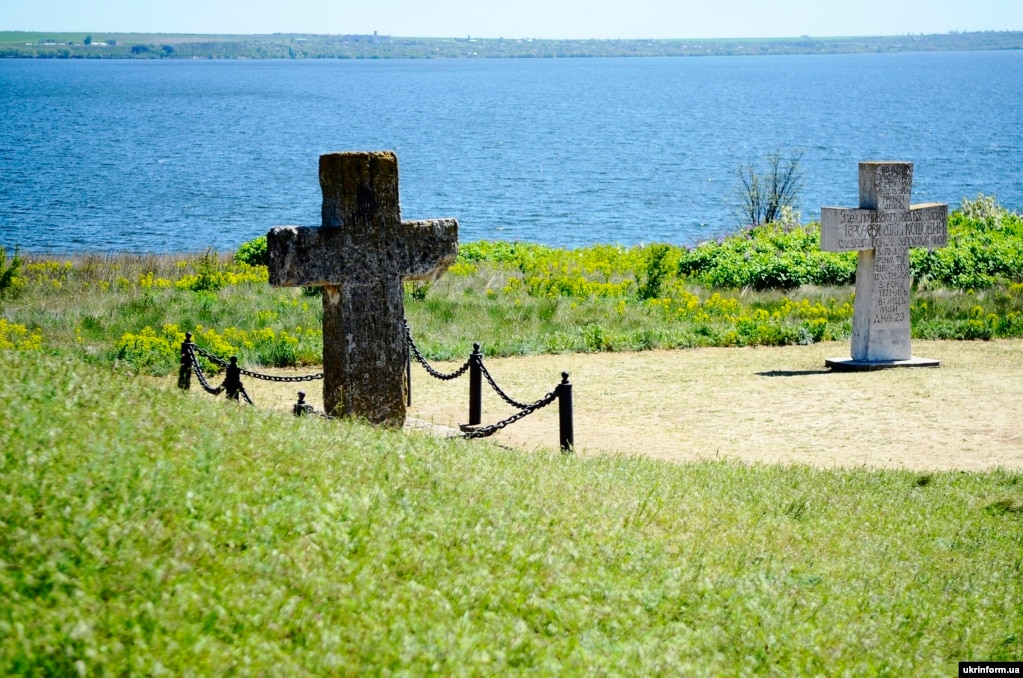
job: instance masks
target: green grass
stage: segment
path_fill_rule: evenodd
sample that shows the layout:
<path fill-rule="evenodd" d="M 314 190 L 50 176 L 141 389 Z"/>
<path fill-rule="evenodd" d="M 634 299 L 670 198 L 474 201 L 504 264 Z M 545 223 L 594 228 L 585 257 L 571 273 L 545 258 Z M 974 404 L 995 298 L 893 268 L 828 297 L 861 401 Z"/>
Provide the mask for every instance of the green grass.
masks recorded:
<path fill-rule="evenodd" d="M 804 344 L 849 338 L 853 311 L 854 254 L 820 253 L 817 225 L 761 227 L 691 249 L 661 245 L 626 247 L 599 245 L 569 251 L 524 243 L 478 242 L 463 244 L 458 262 L 436 283 L 408 283 L 405 312 L 418 343 L 430 359 L 463 359 L 479 341 L 488 355 L 667 349 L 695 347 Z M 24 254 L 17 257 L 0 250 L 0 347 L 34 343 L 84 360 L 152 374 L 173 372 L 184 333 L 193 331 L 197 344 L 222 356 L 237 355 L 243 365 L 303 366 L 318 363 L 322 350 L 320 299 L 297 289 L 272 289 L 266 283 L 265 241 L 257 240 L 239 247 L 240 261 L 210 253 L 173 256 L 80 256 L 65 261 Z M 911 309 L 913 336 L 930 339 L 1023 338 L 1023 219 L 998 207 L 992 198 L 978 198 L 951 215 L 949 247 L 934 251 L 914 250 L 911 258 L 914 286 Z"/>
<path fill-rule="evenodd" d="M 66 261 L 6 253 L 0 260 L 0 651 L 0 675 L 507 674 L 729 675 L 734 674 L 952 674 L 959 659 L 1023 660 L 1023 476 L 1016 472 L 920 473 L 709 463 L 674 465 L 639 459 L 532 454 L 312 418 L 299 419 L 159 388 L 134 375 L 171 373 L 186 329 L 204 347 L 247 364 L 306 364 L 320 356 L 320 300 L 301 291 L 268 289 L 265 269 L 216 256 L 85 256 Z M 847 285 L 708 287 L 704 276 L 719 268 L 742 272 L 736 258 L 785 260 L 785 279 L 802 271 L 816 274 L 811 228 L 743 233 L 700 252 L 660 246 L 563 250 L 509 243 L 469 243 L 451 272 L 432 285 L 409 284 L 405 310 L 429 357 L 465 356 L 478 339 L 488 355 L 712 345 L 785 344 L 848 336 L 852 293 Z M 1018 218 L 979 201 L 954 223 L 952 255 L 915 255 L 914 334 L 957 339 L 1023 335 Z M 760 255 L 772 242 L 778 257 Z"/>
<path fill-rule="evenodd" d="M 1023 476 L 1017 473 L 916 473 L 710 463 L 675 465 L 637 459 L 525 454 L 483 444 L 440 440 L 343 422 L 294 418 L 180 394 L 46 351 L 3 351 L 0 362 L 0 553 L 0 674 L 11 675 L 97 675 L 508 674 L 726 675 L 741 674 L 952 675 L 960 659 L 1023 659 Z"/>

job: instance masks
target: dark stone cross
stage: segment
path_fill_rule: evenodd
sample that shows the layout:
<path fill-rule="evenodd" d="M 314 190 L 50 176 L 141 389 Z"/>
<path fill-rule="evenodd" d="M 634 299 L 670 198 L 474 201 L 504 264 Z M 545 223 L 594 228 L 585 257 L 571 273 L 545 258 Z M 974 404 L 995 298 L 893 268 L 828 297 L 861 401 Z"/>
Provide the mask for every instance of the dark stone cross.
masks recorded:
<path fill-rule="evenodd" d="M 324 406 L 327 413 L 364 418 L 371 422 L 400 426 L 405 422 L 407 338 L 404 331 L 403 280 L 432 278 L 440 275 L 457 257 L 457 220 L 451 219 L 403 222 L 400 215 L 397 158 L 393 152 L 348 152 L 320 156 L 319 178 L 323 195 L 321 227 L 277 227 L 267 235 L 270 285 L 279 286 L 323 286 L 323 321 Z"/>
<path fill-rule="evenodd" d="M 911 283 L 909 247 L 941 248 L 947 241 L 947 204 L 932 203 L 910 206 L 913 165 L 908 162 L 861 162 L 859 166 L 859 209 L 824 207 L 821 211 L 821 250 L 837 252 L 858 251 L 851 353 L 852 360 L 834 359 L 826 361 L 827 366 L 838 369 L 872 369 L 907 366 L 938 366 L 938 361 L 913 357 L 911 352 L 909 299 Z"/>

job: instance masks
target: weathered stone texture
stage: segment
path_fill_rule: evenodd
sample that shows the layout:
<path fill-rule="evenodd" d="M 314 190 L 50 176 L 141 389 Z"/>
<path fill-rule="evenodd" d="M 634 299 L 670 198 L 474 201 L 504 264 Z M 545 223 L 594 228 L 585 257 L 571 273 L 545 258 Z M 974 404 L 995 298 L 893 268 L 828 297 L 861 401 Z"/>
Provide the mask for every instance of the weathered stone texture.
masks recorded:
<path fill-rule="evenodd" d="M 268 233 L 270 284 L 277 286 L 323 286 L 324 400 L 327 412 L 363 418 L 373 423 L 404 424 L 406 395 L 405 370 L 406 355 L 402 280 L 438 277 L 457 257 L 457 223 L 454 219 L 402 222 L 400 217 L 397 158 L 392 152 L 328 154 L 320 157 L 320 180 L 323 197 L 321 228 L 278 227 Z"/>

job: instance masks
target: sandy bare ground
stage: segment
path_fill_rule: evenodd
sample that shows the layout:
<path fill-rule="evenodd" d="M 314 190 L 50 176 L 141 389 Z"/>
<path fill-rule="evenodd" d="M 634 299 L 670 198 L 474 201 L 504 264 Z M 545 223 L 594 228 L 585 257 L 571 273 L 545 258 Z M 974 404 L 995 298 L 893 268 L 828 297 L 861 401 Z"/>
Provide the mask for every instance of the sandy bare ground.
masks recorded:
<path fill-rule="evenodd" d="M 608 454 L 639 455 L 679 462 L 727 457 L 752 462 L 809 464 L 822 467 L 904 468 L 917 470 L 1023 468 L 1023 341 L 963 342 L 916 342 L 913 354 L 943 361 L 938 369 L 901 369 L 862 373 L 834 373 L 824 368 L 824 358 L 848 356 L 848 343 L 829 343 L 803 347 L 739 348 L 541 356 L 485 360 L 488 369 L 512 398 L 530 403 L 555 388 L 562 371 L 569 371 L 574 394 L 576 452 L 581 455 Z M 410 423 L 454 428 L 468 420 L 468 375 L 454 382 L 440 382 L 415 365 Z M 495 442 L 521 449 L 556 448 L 559 442 L 557 402 L 493 436 Z M 246 387 L 260 407 L 290 410 L 299 386 L 246 380 Z M 514 413 L 484 383 L 483 424 L 493 423 Z M 313 406 L 322 407 L 321 382 L 304 385 Z M 458 364 L 440 363 L 434 366 L 445 372 Z"/>

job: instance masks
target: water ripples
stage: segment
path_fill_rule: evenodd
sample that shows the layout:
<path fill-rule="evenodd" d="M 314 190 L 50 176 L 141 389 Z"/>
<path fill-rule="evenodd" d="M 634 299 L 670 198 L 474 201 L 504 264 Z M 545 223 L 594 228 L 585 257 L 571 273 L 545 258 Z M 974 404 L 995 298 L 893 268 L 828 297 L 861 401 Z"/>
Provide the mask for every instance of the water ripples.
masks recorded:
<path fill-rule="evenodd" d="M 457 217 L 463 241 L 499 237 L 574 246 L 596 242 L 689 244 L 733 230 L 737 166 L 775 150 L 803 149 L 806 185 L 801 206 L 805 217 L 816 216 L 821 205 L 856 205 L 858 161 L 901 158 L 916 163 L 914 200 L 956 203 L 964 196 L 994 192 L 1007 207 L 1023 210 L 1023 53 L 973 53 L 657 59 L 317 62 L 0 61 L 0 244 L 38 251 L 194 251 L 209 247 L 229 250 L 279 224 L 319 223 L 318 154 L 337 150 L 392 149 L 400 154 L 402 211 L 406 218 Z"/>

